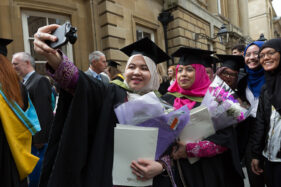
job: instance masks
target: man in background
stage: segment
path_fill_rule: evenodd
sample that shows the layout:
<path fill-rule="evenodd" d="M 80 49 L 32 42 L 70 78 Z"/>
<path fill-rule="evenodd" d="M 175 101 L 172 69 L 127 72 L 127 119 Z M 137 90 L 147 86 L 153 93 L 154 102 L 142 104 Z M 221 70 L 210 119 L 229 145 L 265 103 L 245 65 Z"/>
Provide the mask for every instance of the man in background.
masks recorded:
<path fill-rule="evenodd" d="M 239 44 L 237 45 L 235 45 L 232 49 L 232 55 L 242 55 L 243 56 L 244 55 L 245 45 Z"/>
<path fill-rule="evenodd" d="M 95 78 L 103 82 L 104 83 L 109 83 L 109 78 L 102 74 L 100 73 L 104 72 L 107 66 L 106 58 L 104 54 L 101 52 L 99 51 L 95 51 L 89 54 L 89 65 L 90 65 L 88 70 L 84 72 L 90 77 Z"/>

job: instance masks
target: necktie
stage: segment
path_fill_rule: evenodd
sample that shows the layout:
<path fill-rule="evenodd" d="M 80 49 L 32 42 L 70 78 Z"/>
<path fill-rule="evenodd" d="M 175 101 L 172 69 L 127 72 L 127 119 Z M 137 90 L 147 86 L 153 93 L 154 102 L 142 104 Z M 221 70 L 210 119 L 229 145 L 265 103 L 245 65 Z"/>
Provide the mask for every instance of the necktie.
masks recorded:
<path fill-rule="evenodd" d="M 100 80 L 101 80 L 101 76 L 99 74 L 95 77 Z"/>

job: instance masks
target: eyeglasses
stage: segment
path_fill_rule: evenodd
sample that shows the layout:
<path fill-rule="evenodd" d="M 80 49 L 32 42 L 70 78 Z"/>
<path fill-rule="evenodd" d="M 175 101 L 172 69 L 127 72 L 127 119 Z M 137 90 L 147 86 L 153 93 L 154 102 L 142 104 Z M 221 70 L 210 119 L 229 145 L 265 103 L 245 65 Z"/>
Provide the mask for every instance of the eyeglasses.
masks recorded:
<path fill-rule="evenodd" d="M 250 53 L 251 52 L 246 53 L 245 56 L 245 57 L 249 57 L 253 54 L 254 57 L 258 57 L 259 52 L 257 51 Z"/>
<path fill-rule="evenodd" d="M 260 53 L 259 56 L 260 59 L 264 59 L 266 55 L 269 59 L 270 58 L 277 52 L 279 51 L 270 51 L 266 53 Z"/>
<path fill-rule="evenodd" d="M 223 76 L 227 78 L 236 78 L 237 76 L 237 74 L 234 74 L 224 71 L 220 74 Z"/>

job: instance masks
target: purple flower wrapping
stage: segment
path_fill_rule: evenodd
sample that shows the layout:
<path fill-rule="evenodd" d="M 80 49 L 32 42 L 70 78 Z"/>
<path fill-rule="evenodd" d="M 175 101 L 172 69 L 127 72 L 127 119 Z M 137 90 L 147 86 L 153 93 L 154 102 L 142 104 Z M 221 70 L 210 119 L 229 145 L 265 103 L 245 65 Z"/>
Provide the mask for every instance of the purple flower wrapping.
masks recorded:
<path fill-rule="evenodd" d="M 176 139 L 185 126 L 186 125 L 188 124 L 189 120 L 189 110 L 187 106 L 184 106 L 179 109 L 171 112 L 167 114 L 162 115 L 146 121 L 137 125 L 137 126 L 150 127 L 156 127 L 159 129 L 158 136 L 156 154 L 155 158 L 156 160 L 160 158 L 160 157 L 166 150 Z M 172 126 L 170 125 L 175 125 L 174 129 L 170 127 Z"/>
<path fill-rule="evenodd" d="M 120 105 L 114 109 L 116 115 L 120 124 L 136 125 L 141 123 L 147 120 L 155 117 L 164 114 L 164 107 L 161 103 L 159 99 L 154 93 L 155 92 L 150 92 L 134 100 L 126 102 Z"/>

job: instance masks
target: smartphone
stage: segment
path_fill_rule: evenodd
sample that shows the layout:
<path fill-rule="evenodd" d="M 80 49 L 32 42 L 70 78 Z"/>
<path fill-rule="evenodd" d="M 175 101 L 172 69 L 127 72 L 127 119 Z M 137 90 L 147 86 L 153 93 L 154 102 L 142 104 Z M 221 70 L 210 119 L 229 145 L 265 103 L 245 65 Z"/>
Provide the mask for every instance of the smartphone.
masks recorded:
<path fill-rule="evenodd" d="M 70 22 L 66 22 L 55 30 L 52 34 L 53 35 L 57 37 L 57 41 L 55 42 L 53 42 L 47 41 L 47 43 L 51 48 L 56 49 L 64 45 L 69 41 L 70 41 L 70 43 L 74 44 L 77 38 L 77 37 L 76 33 L 77 29 L 71 26 Z"/>

